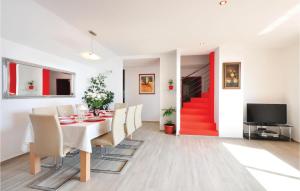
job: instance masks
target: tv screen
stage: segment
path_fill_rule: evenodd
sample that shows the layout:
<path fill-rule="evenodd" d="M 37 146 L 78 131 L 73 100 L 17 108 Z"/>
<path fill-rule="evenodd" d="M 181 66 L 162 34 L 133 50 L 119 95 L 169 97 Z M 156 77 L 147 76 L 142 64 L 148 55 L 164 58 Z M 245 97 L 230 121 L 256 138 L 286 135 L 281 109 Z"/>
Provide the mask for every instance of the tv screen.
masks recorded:
<path fill-rule="evenodd" d="M 247 121 L 262 124 L 286 124 L 287 122 L 287 105 L 285 104 L 247 104 Z"/>

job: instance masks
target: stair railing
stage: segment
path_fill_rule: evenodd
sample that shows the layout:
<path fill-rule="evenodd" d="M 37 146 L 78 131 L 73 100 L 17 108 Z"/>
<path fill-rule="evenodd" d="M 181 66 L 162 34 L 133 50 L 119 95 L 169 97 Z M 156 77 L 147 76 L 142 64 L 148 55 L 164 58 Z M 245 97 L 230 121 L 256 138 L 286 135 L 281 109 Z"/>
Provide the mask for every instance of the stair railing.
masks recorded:
<path fill-rule="evenodd" d="M 188 97 L 183 97 L 183 87 L 182 90 L 182 101 L 183 103 L 186 99 L 190 100 L 191 97 L 193 97 L 201 95 L 201 93 L 203 93 L 205 86 L 207 91 L 209 87 L 209 64 L 207 64 L 202 66 L 201 67 L 188 75 L 184 77 L 182 77 L 182 86 L 186 83 L 190 84 L 189 93 Z M 199 77 L 201 77 L 201 82 L 199 85 Z M 203 78 L 205 77 L 206 79 Z"/>

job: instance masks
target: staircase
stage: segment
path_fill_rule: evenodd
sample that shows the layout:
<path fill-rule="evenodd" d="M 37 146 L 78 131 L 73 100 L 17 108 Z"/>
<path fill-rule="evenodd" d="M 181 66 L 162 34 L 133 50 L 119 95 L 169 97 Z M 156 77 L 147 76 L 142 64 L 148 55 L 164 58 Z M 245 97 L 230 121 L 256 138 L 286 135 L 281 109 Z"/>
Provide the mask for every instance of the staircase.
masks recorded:
<path fill-rule="evenodd" d="M 191 98 L 191 101 L 187 102 L 184 102 L 181 111 L 181 125 L 180 134 L 193 135 L 215 136 L 218 136 L 218 132 L 216 129 L 216 124 L 213 122 L 211 122 L 211 118 L 209 108 L 209 95 L 208 93 L 204 93 L 200 96 Z"/>
<path fill-rule="evenodd" d="M 209 57 L 210 63 L 203 66 L 189 75 L 182 78 L 182 86 L 184 90 L 182 93 L 182 99 L 183 101 L 181 111 L 181 117 L 180 134 L 193 135 L 218 136 L 218 132 L 214 120 L 214 61 L 214 53 L 210 53 Z M 196 79 L 200 79 L 203 83 L 199 84 Z"/>

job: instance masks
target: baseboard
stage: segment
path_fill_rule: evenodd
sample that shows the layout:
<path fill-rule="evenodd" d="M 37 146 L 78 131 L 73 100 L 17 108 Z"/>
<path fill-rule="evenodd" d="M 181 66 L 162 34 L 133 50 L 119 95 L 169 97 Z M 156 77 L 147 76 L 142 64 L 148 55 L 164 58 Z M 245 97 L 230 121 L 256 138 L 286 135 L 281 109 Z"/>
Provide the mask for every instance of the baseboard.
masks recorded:
<path fill-rule="evenodd" d="M 29 152 L 28 152 L 21 154 L 11 158 L 5 160 L 0 162 L 0 166 L 1 166 L 8 163 L 18 159 L 24 156 L 29 154 Z"/>
<path fill-rule="evenodd" d="M 158 121 L 141 121 L 144 123 L 161 123 Z"/>

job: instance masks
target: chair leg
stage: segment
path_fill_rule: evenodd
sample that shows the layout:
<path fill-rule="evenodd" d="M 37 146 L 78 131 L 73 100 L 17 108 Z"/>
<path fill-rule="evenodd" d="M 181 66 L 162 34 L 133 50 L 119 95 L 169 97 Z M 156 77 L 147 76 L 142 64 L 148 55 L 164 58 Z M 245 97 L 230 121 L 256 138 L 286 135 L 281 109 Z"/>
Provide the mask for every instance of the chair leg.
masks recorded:
<path fill-rule="evenodd" d="M 50 187 L 40 186 L 37 184 L 41 183 L 52 175 L 56 173 L 59 170 L 55 169 L 53 169 L 51 170 L 47 173 L 41 177 L 40 177 L 32 183 L 30 183 L 32 184 L 28 186 L 31 188 L 40 190 L 49 191 L 57 191 L 59 188 L 72 179 L 73 179 L 74 176 L 80 172 L 79 169 L 77 170 L 65 179 L 63 182 L 52 188 Z"/>
<path fill-rule="evenodd" d="M 133 157 L 135 153 L 137 150 L 138 149 L 132 148 L 124 148 L 120 147 L 116 146 L 118 147 L 114 147 L 118 149 L 123 149 L 132 150 L 132 154 L 127 154 L 129 155 L 123 154 L 114 154 L 110 152 L 108 152 L 103 156 L 118 157 L 129 157 L 129 158 Z"/>
<path fill-rule="evenodd" d="M 51 168 L 49 169 L 54 168 L 58 167 L 57 166 L 57 159 L 55 156 L 53 159 L 53 164 L 47 164 L 45 163 L 41 164 L 41 167 L 46 168 Z"/>
<path fill-rule="evenodd" d="M 127 164 L 129 160 L 125 159 L 114 158 L 106 157 L 109 153 L 108 148 L 106 147 L 101 146 L 97 146 L 97 147 L 100 152 L 97 152 L 97 149 L 95 154 L 96 156 L 100 155 L 100 157 L 94 157 L 91 159 L 97 160 L 101 160 L 112 161 L 124 163 L 121 167 L 120 170 L 114 171 L 113 170 L 101 169 L 91 168 L 91 172 L 100 173 L 118 174 L 120 174 Z"/>
<path fill-rule="evenodd" d="M 131 142 L 138 143 L 140 144 L 136 145 L 122 144 L 122 143 L 117 146 L 120 148 L 124 148 L 133 149 L 137 149 L 145 142 L 142 140 L 138 140 L 130 139 L 126 139 L 124 140 Z"/>
<path fill-rule="evenodd" d="M 103 160 L 112 161 L 124 163 L 120 168 L 120 170 L 113 171 L 115 170 L 99 169 L 91 168 L 91 172 L 97 173 L 101 173 L 116 174 L 120 174 L 123 170 L 128 164 L 129 160 L 125 159 L 114 158 L 106 157 L 102 157 L 97 159 Z"/>

